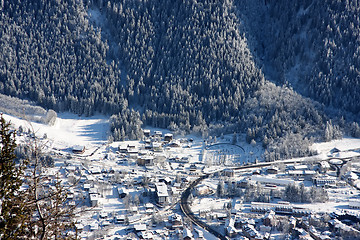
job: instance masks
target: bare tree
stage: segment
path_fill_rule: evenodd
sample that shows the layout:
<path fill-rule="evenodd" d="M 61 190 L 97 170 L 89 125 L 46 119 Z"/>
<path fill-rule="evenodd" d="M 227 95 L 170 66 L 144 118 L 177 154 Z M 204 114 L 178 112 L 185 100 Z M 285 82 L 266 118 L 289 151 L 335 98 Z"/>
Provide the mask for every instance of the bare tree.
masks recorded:
<path fill-rule="evenodd" d="M 58 238 L 73 239 L 78 238 L 71 234 L 75 232 L 75 226 L 73 221 L 75 213 L 76 206 L 71 206 L 67 198 L 71 186 L 65 188 L 58 174 L 53 180 L 54 184 L 52 186 L 47 180 L 47 176 L 44 174 L 46 167 L 40 159 L 42 155 L 42 146 L 35 137 L 29 146 L 31 150 L 29 158 L 29 163 L 32 168 L 32 174 L 26 178 L 26 182 L 28 186 L 27 203 L 33 214 L 30 220 L 30 230 L 31 236 L 40 239 Z"/>
<path fill-rule="evenodd" d="M 9 126 L 1 116 L 1 159 L 0 170 L 1 182 L 0 201 L 1 199 L 0 236 L 1 239 L 21 239 L 25 238 L 36 239 L 77 239 L 73 218 L 75 206 L 69 206 L 67 199 L 67 189 L 63 186 L 62 182 L 58 176 L 53 179 L 53 184 L 48 181 L 47 176 L 44 174 L 46 167 L 41 160 L 41 147 L 35 138 L 26 142 L 29 148 L 27 157 L 17 160 L 20 164 L 15 164 L 15 133 L 9 130 Z M 25 174 L 25 170 L 30 171 L 31 174 Z"/>

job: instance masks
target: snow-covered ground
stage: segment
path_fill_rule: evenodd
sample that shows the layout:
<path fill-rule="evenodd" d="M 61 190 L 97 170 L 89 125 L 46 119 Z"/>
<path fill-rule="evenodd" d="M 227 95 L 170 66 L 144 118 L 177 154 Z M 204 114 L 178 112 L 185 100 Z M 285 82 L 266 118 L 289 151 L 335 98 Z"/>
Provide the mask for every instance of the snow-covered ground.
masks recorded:
<path fill-rule="evenodd" d="M 34 132 L 37 137 L 43 137 L 44 134 L 47 134 L 47 138 L 52 142 L 54 148 L 61 149 L 70 148 L 76 145 L 82 145 L 88 148 L 94 147 L 96 145 L 102 144 L 107 142 L 107 137 L 109 130 L 109 118 L 105 116 L 100 115 L 84 118 L 74 114 L 68 113 L 60 113 L 57 118 L 55 124 L 51 126 L 44 124 L 32 122 L 5 114 L 3 115 L 6 120 L 11 122 L 16 127 L 22 126 L 25 129 L 29 129 Z"/>
<path fill-rule="evenodd" d="M 340 150 L 340 151 L 344 151 L 355 150 L 360 149 L 360 139 L 357 138 L 345 137 L 343 139 L 335 140 L 333 140 L 329 142 L 325 142 L 317 143 L 313 144 L 312 149 L 317 151 L 320 153 L 329 153 L 332 149 L 336 148 Z"/>
<path fill-rule="evenodd" d="M 243 135 L 238 135 L 236 144 L 233 144 L 233 134 L 204 141 L 199 135 L 174 136 L 175 140 L 180 143 L 180 147 L 171 147 L 164 143 L 161 153 L 145 150 L 145 143 L 141 141 L 114 142 L 108 145 L 107 137 L 109 133 L 109 118 L 101 115 L 90 117 L 82 117 L 68 113 L 60 113 L 53 126 L 28 121 L 19 118 L 4 114 L 5 119 L 11 122 L 17 128 L 21 125 L 25 131 L 31 129 L 40 140 L 52 143 L 48 150 L 58 153 L 55 164 L 54 171 L 71 166 L 80 166 L 82 173 L 78 175 L 86 178 L 96 188 L 110 187 L 110 193 L 105 194 L 99 190 L 99 203 L 96 208 L 91 209 L 79 217 L 79 223 L 85 227 L 81 236 L 85 238 L 94 234 L 98 230 L 90 230 L 91 226 L 97 226 L 108 235 L 105 239 L 111 239 L 115 236 L 126 236 L 125 230 L 127 225 L 111 223 L 110 226 L 101 228 L 104 223 L 109 223 L 114 216 L 129 214 L 130 220 L 134 223 L 150 223 L 152 215 L 147 213 L 144 204 L 155 200 L 148 197 L 143 197 L 136 214 L 131 214 L 115 189 L 122 188 L 126 189 L 131 199 L 142 194 L 145 188 L 140 184 L 133 183 L 137 179 L 147 177 L 153 181 L 168 177 L 174 182 L 177 176 L 184 180 L 192 181 L 202 174 L 240 165 L 262 161 L 263 150 L 260 144 L 247 144 Z M 303 164 L 310 164 L 334 158 L 347 158 L 360 156 L 360 139 L 346 138 L 325 143 L 316 143 L 312 147 L 320 154 L 316 156 L 285 160 L 278 166 L 282 166 L 289 161 L 296 161 Z M 337 189 L 329 189 L 329 201 L 325 203 L 307 204 L 293 204 L 317 212 L 350 211 L 348 201 L 359 196 L 359 191 L 350 186 Z M 223 210 L 225 205 L 230 202 L 234 203 L 238 199 L 220 199 L 212 195 L 207 197 L 195 197 L 192 209 L 194 213 L 203 212 L 208 210 L 219 211 Z M 147 156 L 154 156 L 155 161 L 152 166 L 142 166 L 137 163 L 138 155 L 134 158 L 120 154 L 118 149 L 120 145 L 133 145 L 140 151 L 144 151 Z M 71 159 L 64 159 L 64 154 L 71 154 L 70 149 L 76 145 L 82 145 L 86 147 L 86 152 L 82 155 L 73 155 Z M 161 208 L 156 207 L 155 211 L 166 218 L 174 212 L 179 212 L 179 209 Z M 235 181 L 251 176 L 253 169 L 236 172 Z M 207 183 L 214 192 L 219 179 L 215 177 L 202 182 Z M 114 183 L 110 171 L 121 174 L 119 182 Z M 148 227 L 153 231 L 163 231 L 164 225 L 155 227 Z M 164 134 L 171 131 L 164 129 L 147 128 L 152 132 L 160 130 Z M 105 221 L 99 217 L 99 213 L 104 213 L 108 216 Z M 212 235 L 204 231 L 205 239 L 212 239 Z M 250 203 L 244 203 L 244 210 L 249 211 Z M 353 162 L 352 168 L 359 169 L 358 164 Z M 305 187 L 311 187 L 313 183 L 309 180 Z M 82 185 L 76 191 L 84 193 Z M 174 202 L 180 197 L 174 195 Z M 48 139 L 42 139 L 45 133 Z M 65 182 L 67 174 L 63 174 Z M 277 186 L 277 190 L 285 187 Z M 92 174 L 97 171 L 104 173 Z M 180 195 L 184 188 L 178 191 Z M 86 205 L 90 205 L 88 199 Z M 334 152 L 334 148 L 339 149 Z M 190 169 L 195 166 L 195 170 Z"/>

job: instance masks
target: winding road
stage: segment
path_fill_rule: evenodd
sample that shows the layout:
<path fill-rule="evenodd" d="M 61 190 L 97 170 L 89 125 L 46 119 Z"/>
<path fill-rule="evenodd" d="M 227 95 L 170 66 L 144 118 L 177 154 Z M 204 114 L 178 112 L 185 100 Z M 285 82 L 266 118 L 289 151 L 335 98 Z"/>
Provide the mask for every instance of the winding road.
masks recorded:
<path fill-rule="evenodd" d="M 191 192 L 194 188 L 197 185 L 203 180 L 209 177 L 214 173 L 205 174 L 201 176 L 190 184 L 186 190 L 182 193 L 180 203 L 180 207 L 184 215 L 190 219 L 194 224 L 206 230 L 213 235 L 218 238 L 222 240 L 228 240 L 229 238 L 220 233 L 194 215 L 190 208 L 188 204 L 188 199 Z M 312 161 L 315 162 L 324 161 L 328 161 L 332 159 L 332 158 L 327 159 L 305 158 L 302 160 L 292 160 L 294 159 L 272 162 L 265 162 L 254 164 L 244 166 L 234 167 L 230 168 L 236 170 L 257 168 L 261 167 L 265 167 L 281 163 L 286 165 L 291 164 L 302 162 L 308 162 Z M 225 169 L 220 170 L 215 172 L 220 172 Z"/>

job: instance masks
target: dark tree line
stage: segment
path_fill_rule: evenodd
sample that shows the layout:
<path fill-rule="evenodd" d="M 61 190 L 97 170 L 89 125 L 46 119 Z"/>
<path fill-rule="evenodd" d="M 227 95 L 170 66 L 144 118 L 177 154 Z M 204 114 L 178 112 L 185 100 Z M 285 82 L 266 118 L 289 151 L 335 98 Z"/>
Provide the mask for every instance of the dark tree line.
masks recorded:
<path fill-rule="evenodd" d="M 118 87 L 120 80 L 120 71 L 115 62 L 108 63 L 106 58 L 108 46 L 101 38 L 100 29 L 94 29 L 84 15 L 86 11 L 81 1 L 44 1 L 40 0 L 30 1 L 16 1 L 2 1 L 1 5 L 0 30 L 1 35 L 0 46 L 2 50 L 0 57 L 0 92 L 22 98 L 30 98 L 42 106 L 59 111 L 69 111 L 81 114 L 90 115 L 96 112 L 109 113 L 118 111 L 120 107 L 118 102 L 123 99 L 122 90 Z"/>

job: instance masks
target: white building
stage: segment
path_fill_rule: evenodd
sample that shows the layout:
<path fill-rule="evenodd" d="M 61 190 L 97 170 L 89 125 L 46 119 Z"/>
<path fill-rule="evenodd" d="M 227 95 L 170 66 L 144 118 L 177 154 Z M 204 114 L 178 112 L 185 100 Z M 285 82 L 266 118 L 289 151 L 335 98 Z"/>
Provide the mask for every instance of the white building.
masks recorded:
<path fill-rule="evenodd" d="M 90 194 L 90 198 L 91 206 L 94 207 L 98 205 L 98 195 L 96 194 Z"/>
<path fill-rule="evenodd" d="M 168 193 L 167 186 L 164 182 L 160 182 L 155 184 L 156 191 L 157 201 L 159 204 L 164 204 L 168 202 L 169 195 Z"/>
<path fill-rule="evenodd" d="M 284 186 L 291 184 L 294 184 L 295 182 L 294 180 L 288 179 L 277 179 L 273 178 L 265 177 L 258 175 L 252 175 L 251 177 L 251 181 L 259 182 L 265 184 L 285 185 Z"/>
<path fill-rule="evenodd" d="M 337 180 L 337 178 L 336 177 L 322 176 L 320 177 L 316 177 L 312 178 L 313 182 L 316 186 L 327 186 L 325 185 L 332 186 L 336 186 Z"/>

